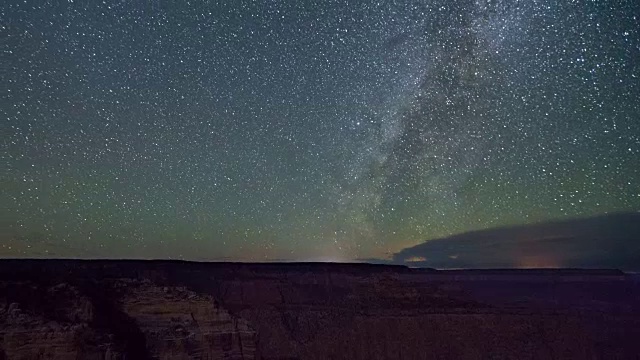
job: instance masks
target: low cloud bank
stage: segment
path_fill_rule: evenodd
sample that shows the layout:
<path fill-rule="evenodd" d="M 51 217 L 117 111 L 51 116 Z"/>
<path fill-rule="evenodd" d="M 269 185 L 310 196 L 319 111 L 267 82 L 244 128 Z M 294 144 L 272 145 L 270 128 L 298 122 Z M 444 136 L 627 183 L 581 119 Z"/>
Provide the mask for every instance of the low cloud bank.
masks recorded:
<path fill-rule="evenodd" d="M 640 271 L 640 212 L 603 215 L 590 218 L 536 224 L 532 225 L 476 231 L 428 241 L 418 245 L 404 249 L 393 255 L 392 263 L 420 267 L 447 268 L 538 268 L 542 267 L 587 268 L 615 268 L 628 271 Z"/>

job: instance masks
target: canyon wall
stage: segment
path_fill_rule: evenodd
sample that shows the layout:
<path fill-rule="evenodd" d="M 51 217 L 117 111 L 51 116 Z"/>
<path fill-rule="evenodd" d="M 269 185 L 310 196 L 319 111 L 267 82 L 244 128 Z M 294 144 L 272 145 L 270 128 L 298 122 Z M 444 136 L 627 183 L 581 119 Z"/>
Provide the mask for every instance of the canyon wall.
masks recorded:
<path fill-rule="evenodd" d="M 0 359 L 376 359 L 637 359 L 640 351 L 640 294 L 638 282 L 617 271 L 547 271 L 449 272 L 360 264 L 219 264 L 172 262 L 60 261 L 0 260 Z"/>

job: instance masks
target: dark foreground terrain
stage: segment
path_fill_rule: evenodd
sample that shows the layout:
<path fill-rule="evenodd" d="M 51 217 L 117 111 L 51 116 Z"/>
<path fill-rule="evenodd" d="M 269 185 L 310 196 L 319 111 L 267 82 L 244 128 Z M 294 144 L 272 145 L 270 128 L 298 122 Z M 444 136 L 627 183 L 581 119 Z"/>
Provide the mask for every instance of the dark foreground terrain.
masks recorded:
<path fill-rule="evenodd" d="M 309 263 L 273 264 L 201 263 L 161 261 L 0 260 L 0 359 L 640 359 L 640 283 L 636 277 L 615 271 L 549 270 L 439 271 L 380 265 Z"/>

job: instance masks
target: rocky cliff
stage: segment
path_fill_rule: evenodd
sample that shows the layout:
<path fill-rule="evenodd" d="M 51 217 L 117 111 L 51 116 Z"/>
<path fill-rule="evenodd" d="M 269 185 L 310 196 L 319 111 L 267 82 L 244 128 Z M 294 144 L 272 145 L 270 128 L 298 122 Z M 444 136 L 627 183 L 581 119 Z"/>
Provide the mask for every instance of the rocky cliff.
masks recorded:
<path fill-rule="evenodd" d="M 640 338 L 640 293 L 638 282 L 619 272 L 549 271 L 443 272 L 396 267 L 346 264 L 216 264 L 172 262 L 48 261 L 0 260 L 0 359 L 239 359 L 610 359 L 637 359 L 640 353 L 640 345 L 635 339 Z"/>
<path fill-rule="evenodd" d="M 81 282 L 76 285 L 62 283 L 52 286 L 36 281 L 4 281 L 0 287 L 0 359 L 214 359 L 256 359 L 256 333 L 245 320 L 231 315 L 217 304 L 211 296 L 197 294 L 182 287 L 156 286 L 147 281 L 128 279 L 104 279 L 103 281 Z"/>

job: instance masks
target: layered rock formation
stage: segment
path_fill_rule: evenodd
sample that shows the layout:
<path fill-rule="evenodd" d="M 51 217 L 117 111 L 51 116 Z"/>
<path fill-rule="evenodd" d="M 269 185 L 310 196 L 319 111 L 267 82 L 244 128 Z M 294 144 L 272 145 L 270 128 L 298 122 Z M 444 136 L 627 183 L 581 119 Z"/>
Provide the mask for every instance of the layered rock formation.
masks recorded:
<path fill-rule="evenodd" d="M 256 333 L 245 320 L 231 315 L 209 296 L 199 295 L 182 287 L 158 287 L 149 283 L 119 282 L 117 286 L 124 287 L 124 295 L 119 300 L 124 312 L 130 316 L 137 324 L 145 338 L 147 348 L 151 357 L 155 359 L 254 359 L 256 355 Z"/>
<path fill-rule="evenodd" d="M 640 351 L 640 291 L 638 282 L 619 272 L 553 271 L 441 272 L 400 267 L 345 264 L 221 264 L 170 262 L 50 261 L 6 261 L 0 261 L 0 359 L 88 358 L 107 359 L 513 359 L 636 359 Z"/>
<path fill-rule="evenodd" d="M 182 287 L 155 286 L 149 282 L 128 279 L 106 280 L 95 282 L 80 282 L 75 287 L 66 283 L 50 286 L 45 283 L 4 281 L 0 288 L 0 359 L 221 359 L 256 359 L 256 334 L 243 319 L 232 316 L 209 296 L 196 294 Z"/>

